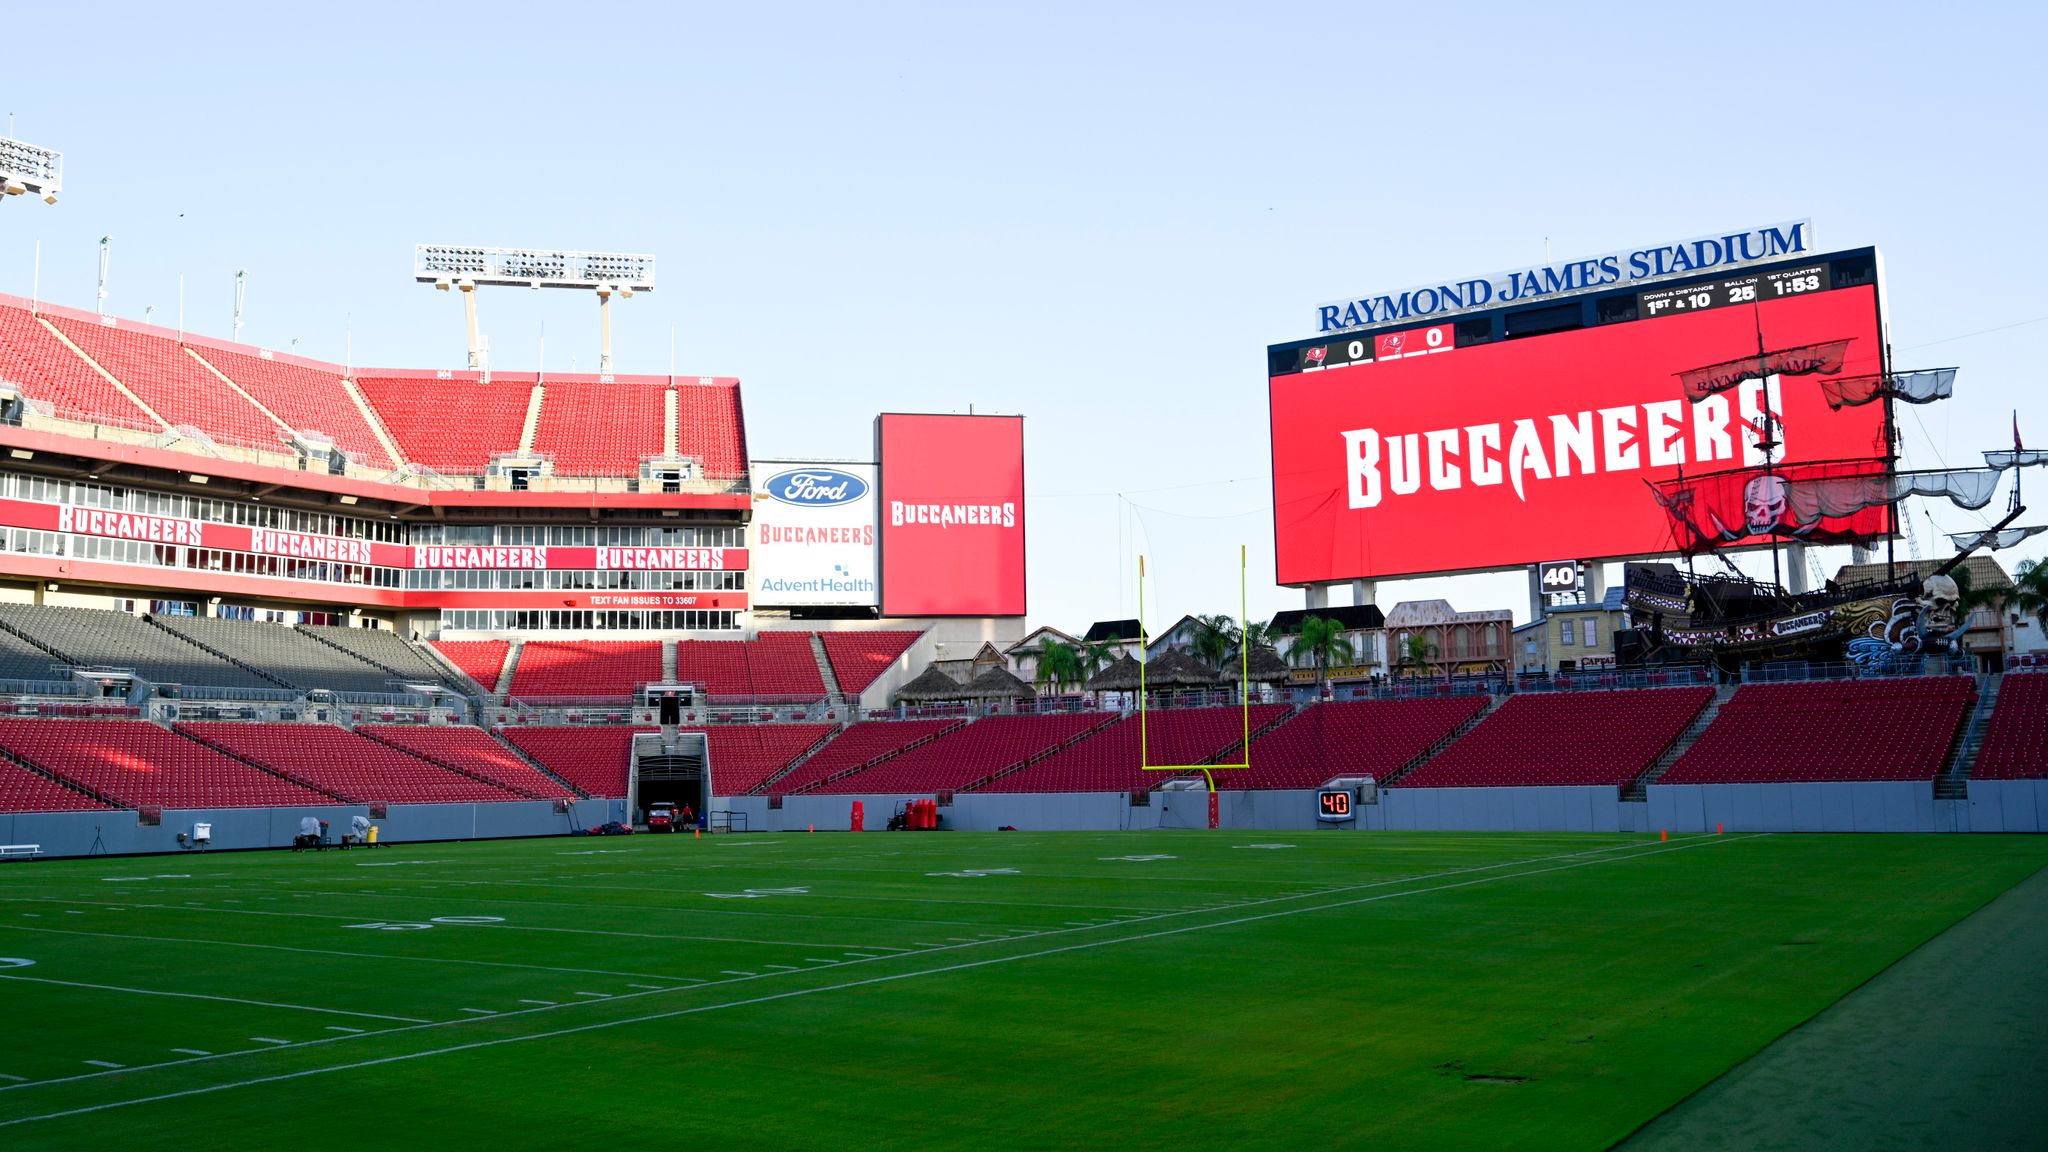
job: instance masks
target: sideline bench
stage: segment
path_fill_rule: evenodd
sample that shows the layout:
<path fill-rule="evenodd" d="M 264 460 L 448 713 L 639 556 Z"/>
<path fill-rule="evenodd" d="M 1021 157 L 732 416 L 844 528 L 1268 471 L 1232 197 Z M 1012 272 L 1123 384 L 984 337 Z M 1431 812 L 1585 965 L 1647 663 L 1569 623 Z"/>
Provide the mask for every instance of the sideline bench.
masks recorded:
<path fill-rule="evenodd" d="M 39 844 L 16 844 L 14 845 L 0 845 L 0 860 L 9 859 L 30 859 L 42 855 Z"/>

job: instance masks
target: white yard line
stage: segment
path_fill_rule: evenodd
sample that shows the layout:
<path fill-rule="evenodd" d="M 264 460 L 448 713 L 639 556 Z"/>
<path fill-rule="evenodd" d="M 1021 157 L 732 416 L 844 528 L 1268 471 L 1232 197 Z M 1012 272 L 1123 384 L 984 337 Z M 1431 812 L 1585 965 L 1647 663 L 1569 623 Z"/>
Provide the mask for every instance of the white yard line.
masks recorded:
<path fill-rule="evenodd" d="M 1616 862 L 1629 861 L 1707 845 L 1759 838 L 1757 834 L 1738 836 L 1697 836 L 1623 856 L 1574 852 L 1550 859 L 1595 855 L 1593 859 L 1395 891 L 1129 935 L 1085 941 L 1032 951 L 765 995 L 567 1027 L 536 1033 L 468 1042 L 445 1047 L 295 1071 L 0 1121 L 1 1127 L 62 1118 L 340 1072 L 657 1021 L 982 968 L 1035 959 L 1351 907 Z M 73 1077 L 2 1089 L 1 1093 L 86 1078 Z M 1491 870 L 1495 865 L 1448 871 L 1441 876 Z M 1247 907 L 1283 902 L 1287 897 L 1248 902 Z M 1385 887 L 1382 882 L 1347 889 Z M 385 1035 L 418 1029 L 394 1029 Z M 1542 857 L 1524 863 L 1543 863 Z"/>
<path fill-rule="evenodd" d="M 584 975 L 598 975 L 668 979 L 655 974 L 529 964 L 510 962 L 371 953 L 191 937 L 165 937 L 127 933 L 43 928 L 0 923 L 0 929 L 172 944 L 202 944 L 223 947 L 267 950 L 362 959 L 483 966 Z"/>
<path fill-rule="evenodd" d="M 732 943 L 756 946 L 805 948 L 846 948 L 845 944 L 813 941 L 806 942 L 682 934 L 648 933 L 500 923 L 476 924 L 464 923 L 458 927 L 614 937 L 720 943 Z M 346 914 L 274 911 L 240 908 L 226 908 L 200 904 L 138 904 L 131 902 L 127 907 L 180 912 L 211 912 L 231 915 L 348 921 L 362 921 L 366 914 Z"/>
<path fill-rule="evenodd" d="M 107 1069 L 122 1069 L 127 1066 L 118 1063 L 100 1060 L 86 1060 L 82 1063 Z"/>
<path fill-rule="evenodd" d="M 1709 836 L 1699 835 L 1684 838 L 1682 842 L 1674 842 L 1653 847 L 1653 851 L 1634 853 L 1629 856 L 1617 857 L 1611 854 L 1645 846 L 1643 842 L 1633 841 L 1605 847 L 1517 860 L 1505 860 L 1420 875 L 1385 879 L 1331 889 L 1324 894 L 1338 894 L 1440 879 L 1452 876 L 1465 875 L 1528 864 L 1538 864 L 1558 860 L 1569 860 L 1592 856 L 1596 859 L 1564 867 L 1577 867 L 1617 860 L 1633 859 L 1639 856 L 1656 855 L 1709 843 L 1729 842 L 1759 838 L 1760 834 L 1731 836 Z M 622 995 L 613 998 L 614 1002 L 661 994 L 670 991 L 692 991 L 746 982 L 752 980 L 771 979 L 784 973 L 770 973 L 765 975 L 713 981 L 699 981 L 687 987 L 670 987 Z M 164 1068 L 177 1067 L 212 1060 L 225 1059 L 264 1050 L 248 1050 L 241 1052 L 223 1053 L 215 1056 L 179 1061 L 172 1061 L 130 1069 L 131 1072 L 151 1071 Z M 25 1084 L 0 1088 L 0 1093 L 99 1078 L 113 1073 L 88 1073 Z M 475 1022 L 459 1019 L 380 1030 L 377 1035 L 393 1035 Z M 1207 909 L 1184 909 L 1159 913 L 1123 922 L 1121 926 L 1171 919 L 1201 913 Z M 117 1102 L 110 1104 L 42 1116 L 24 1117 L 16 1120 L 0 1121 L 0 1127 L 42 1119 L 56 1118 L 82 1111 L 97 1111 L 107 1107 L 118 1107 L 132 1102 Z M 902 953 L 880 959 L 885 960 L 963 949 L 988 944 L 992 941 L 969 940 L 964 943 L 935 948 L 923 953 Z M 558 1006 L 539 1001 L 547 1006 L 509 1011 L 497 1015 L 506 1018 L 560 1010 Z M 1245 902 L 1235 907 L 1244 908 L 1257 907 L 1286 902 L 1290 898 L 1270 897 Z M 333 1043 L 354 1038 L 332 1037 L 303 1042 L 294 1046 L 300 1048 Z M 1093 931 L 1095 929 L 1058 929 L 1045 932 L 1043 936 L 1058 936 Z M 826 961 L 808 958 L 818 963 L 851 966 L 882 961 Z M 1104 943 L 1149 938 L 1144 936 L 1131 936 L 1085 945 L 1091 947 Z M 1047 952 L 1019 954 L 1014 958 L 1027 958 L 1067 949 L 1056 949 Z M 218 1087 L 233 1087 L 238 1085 L 230 1084 L 211 1088 L 198 1089 L 181 1095 L 218 1090 Z M 853 984 L 830 986 L 834 988 L 854 986 L 874 981 L 860 981 Z M 580 1000 L 569 1006 L 593 1003 Z M 245 1082 L 259 1083 L 280 1077 Z M 1513 874 L 1532 876 L 1535 872 Z M 1342 905 L 1325 905 L 1316 907 L 1334 907 Z M 1465 886 L 1461 884 L 1443 887 L 1460 887 Z M 776 999 L 790 994 L 777 994 Z M 1557 869 L 1542 869 L 1538 871 L 1553 871 Z M 147 1102 L 147 1100 L 138 1100 L 131 1103 Z M 1425 891 L 1435 891 L 1440 889 L 1431 888 Z M 930 970 L 935 973 L 943 970 Z M 975 966 L 985 962 L 976 962 Z"/>
<path fill-rule="evenodd" d="M 149 996 L 200 1000 L 384 1020 L 413 1024 L 423 1024 L 429 1022 L 416 1018 L 266 1001 L 206 994 L 157 990 L 0 973 L 0 979 Z"/>

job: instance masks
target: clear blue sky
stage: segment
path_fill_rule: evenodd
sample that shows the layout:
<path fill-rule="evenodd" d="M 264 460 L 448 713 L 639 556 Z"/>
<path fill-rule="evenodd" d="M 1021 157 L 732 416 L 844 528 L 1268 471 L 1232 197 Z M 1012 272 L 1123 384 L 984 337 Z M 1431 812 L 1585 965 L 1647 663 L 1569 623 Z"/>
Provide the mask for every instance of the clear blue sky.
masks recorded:
<path fill-rule="evenodd" d="M 2048 444 L 2039 347 L 2048 337 L 2039 50 L 2048 28 L 2042 5 L 1853 5 L 1148 6 L 397 5 L 17 5 L 7 18 L 16 135 L 67 153 L 63 203 L 0 205 L 0 291 L 27 295 L 38 240 L 44 299 L 91 308 L 99 236 L 115 236 L 109 312 L 175 323 L 180 272 L 192 331 L 229 336 L 233 271 L 250 273 L 245 340 L 340 361 L 351 324 L 355 364 L 460 367 L 460 304 L 409 280 L 416 241 L 647 251 L 661 258 L 661 289 L 619 306 L 618 370 L 666 372 L 674 327 L 681 371 L 742 377 L 755 455 L 861 457 L 879 409 L 1026 413 L 1033 622 L 1075 627 L 1133 610 L 1129 553 L 1147 549 L 1162 572 L 1147 607 L 1156 628 L 1184 611 L 1235 608 L 1235 543 L 1250 544 L 1253 613 L 1299 605 L 1299 593 L 1273 587 L 1263 347 L 1311 333 L 1313 304 L 1363 292 L 1559 258 L 1810 216 L 1825 249 L 1876 243 L 1886 254 L 1893 337 L 1903 365 L 1961 364 L 1956 400 L 1905 416 L 1909 466 L 1966 465 L 2006 441 L 2015 405 L 2032 442 Z M 546 321 L 548 368 L 595 366 L 596 306 L 576 294 L 502 291 L 481 299 L 497 368 L 531 369 Z M 1519 576 L 1383 584 L 1380 601 L 1444 594 L 1461 607 L 1525 607 Z M 1946 506 L 1930 508 L 1940 528 L 1960 531 L 1984 520 Z M 1916 510 L 1922 555 L 1946 554 Z"/>

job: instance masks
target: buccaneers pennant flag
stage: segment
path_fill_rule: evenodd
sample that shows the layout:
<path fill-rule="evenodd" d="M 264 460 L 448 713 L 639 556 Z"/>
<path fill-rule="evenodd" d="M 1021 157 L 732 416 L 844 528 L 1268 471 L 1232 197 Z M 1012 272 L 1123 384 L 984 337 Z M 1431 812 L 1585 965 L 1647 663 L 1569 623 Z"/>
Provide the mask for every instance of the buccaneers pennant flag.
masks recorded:
<path fill-rule="evenodd" d="M 1727 391 L 1750 379 L 1762 379 L 1772 375 L 1789 376 L 1816 374 L 1837 374 L 1842 370 L 1849 340 L 1838 340 L 1760 353 L 1684 371 L 1679 373 L 1687 399 L 1695 403 L 1715 393 Z"/>

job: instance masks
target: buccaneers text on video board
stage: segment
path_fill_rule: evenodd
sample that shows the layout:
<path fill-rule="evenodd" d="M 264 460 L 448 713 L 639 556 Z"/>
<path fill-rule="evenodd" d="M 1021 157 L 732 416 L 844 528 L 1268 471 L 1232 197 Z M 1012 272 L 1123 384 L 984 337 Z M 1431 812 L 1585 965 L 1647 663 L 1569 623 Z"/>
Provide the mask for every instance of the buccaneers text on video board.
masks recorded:
<path fill-rule="evenodd" d="M 1025 539 L 1022 418 L 1014 417 L 884 414 L 877 419 L 882 491 L 878 514 L 881 536 L 883 614 L 895 616 L 1011 616 L 1025 613 Z"/>
<path fill-rule="evenodd" d="M 1561 556 L 1588 559 L 1674 552 L 1672 524 L 1646 483 L 1764 463 L 1763 432 L 1780 442 L 1774 462 L 1865 459 L 1883 455 L 1881 405 L 1830 410 L 1816 376 L 1769 376 L 1690 404 L 1682 391 L 1679 372 L 1756 353 L 1760 338 L 1769 349 L 1847 340 L 1841 374 L 1868 374 L 1882 368 L 1876 289 L 1861 285 L 1741 307 L 1678 314 L 1490 344 L 1453 348 L 1448 325 L 1379 338 L 1379 358 L 1344 368 L 1271 377 L 1270 388 L 1278 581 L 1293 584 L 1521 565 Z"/>

